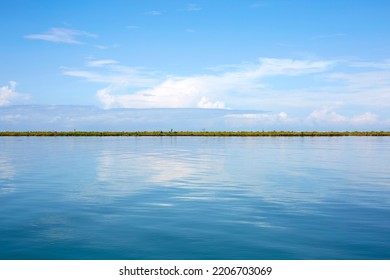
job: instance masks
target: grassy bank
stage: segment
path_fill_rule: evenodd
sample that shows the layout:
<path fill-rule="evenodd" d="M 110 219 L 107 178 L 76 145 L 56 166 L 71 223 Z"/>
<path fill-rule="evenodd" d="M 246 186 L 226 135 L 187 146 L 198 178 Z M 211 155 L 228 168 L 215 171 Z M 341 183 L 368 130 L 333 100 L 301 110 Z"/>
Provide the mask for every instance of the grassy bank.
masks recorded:
<path fill-rule="evenodd" d="M 390 131 L 368 131 L 370 132 L 352 131 L 338 132 L 330 131 L 326 132 L 308 131 L 301 132 L 293 131 L 235 131 L 237 132 L 229 131 L 146 131 L 124 132 L 111 132 L 107 131 L 103 132 L 95 131 L 63 131 L 59 132 L 55 131 L 30 131 L 18 132 L 6 131 L 4 132 L 0 132 L 0 136 L 204 136 L 229 137 L 233 136 L 246 137 L 274 137 L 278 136 L 291 137 L 314 137 L 327 136 L 327 137 L 336 136 L 390 136 Z"/>

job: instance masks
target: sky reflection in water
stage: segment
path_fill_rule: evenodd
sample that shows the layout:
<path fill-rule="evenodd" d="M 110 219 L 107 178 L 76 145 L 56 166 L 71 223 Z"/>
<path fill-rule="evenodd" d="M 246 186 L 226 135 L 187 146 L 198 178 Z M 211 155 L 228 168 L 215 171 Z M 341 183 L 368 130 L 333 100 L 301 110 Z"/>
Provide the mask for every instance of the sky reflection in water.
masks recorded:
<path fill-rule="evenodd" d="M 390 176 L 386 165 L 390 155 L 390 140 L 385 137 L 295 138 L 243 138 L 161 137 L 21 138 L 1 138 L 0 167 L 0 258 L 5 259 L 388 259 L 390 250 Z"/>

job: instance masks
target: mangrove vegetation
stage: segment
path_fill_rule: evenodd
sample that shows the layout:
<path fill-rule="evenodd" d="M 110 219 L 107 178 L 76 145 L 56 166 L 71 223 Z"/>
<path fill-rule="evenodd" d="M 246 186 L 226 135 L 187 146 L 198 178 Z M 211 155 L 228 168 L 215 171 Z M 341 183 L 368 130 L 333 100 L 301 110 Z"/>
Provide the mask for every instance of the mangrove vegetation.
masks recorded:
<path fill-rule="evenodd" d="M 0 131 L 0 136 L 51 136 L 56 137 L 71 136 L 75 137 L 80 136 L 148 136 L 188 136 L 221 137 L 319 137 L 323 136 L 327 137 L 348 136 L 390 136 L 390 131 L 346 131 L 342 132 L 330 131 L 176 131 L 170 130 L 172 131 L 131 131 L 127 132 L 103 131 L 18 131 L 20 132 L 12 131 Z"/>

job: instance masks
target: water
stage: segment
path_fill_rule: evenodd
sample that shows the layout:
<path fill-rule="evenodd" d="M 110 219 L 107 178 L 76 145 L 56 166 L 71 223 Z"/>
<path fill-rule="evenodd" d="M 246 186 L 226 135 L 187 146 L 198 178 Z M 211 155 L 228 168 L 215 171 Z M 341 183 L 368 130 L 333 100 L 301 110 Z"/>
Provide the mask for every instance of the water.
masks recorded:
<path fill-rule="evenodd" d="M 225 137 L 46 137 L 1 137 L 0 142 L 0 259 L 390 259 L 390 137 L 253 138 Z"/>

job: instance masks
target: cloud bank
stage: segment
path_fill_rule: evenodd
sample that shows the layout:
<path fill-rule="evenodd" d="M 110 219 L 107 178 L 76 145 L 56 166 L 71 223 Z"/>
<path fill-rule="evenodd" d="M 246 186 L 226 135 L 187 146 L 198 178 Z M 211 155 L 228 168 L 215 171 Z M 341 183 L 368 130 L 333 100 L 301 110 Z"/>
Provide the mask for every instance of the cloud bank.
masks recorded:
<path fill-rule="evenodd" d="M 103 87 L 96 92 L 96 96 L 104 109 L 123 108 L 178 108 L 267 110 L 268 112 L 255 113 L 231 114 L 227 111 L 220 119 L 221 126 L 230 129 L 274 129 L 313 130 L 320 129 L 355 130 L 389 129 L 390 85 L 390 75 L 388 61 L 375 63 L 366 62 L 354 63 L 344 61 L 260 58 L 257 62 L 218 66 L 207 70 L 209 74 L 184 76 L 166 75 L 146 69 L 124 66 L 113 60 L 102 60 L 88 61 L 83 69 L 68 69 L 62 72 L 66 75 L 81 78 L 94 83 L 101 83 Z"/>
<path fill-rule="evenodd" d="M 261 99 L 261 94 L 266 85 L 261 79 L 274 76 L 294 76 L 307 75 L 324 71 L 333 65 L 333 61 L 316 61 L 266 58 L 262 58 L 256 63 L 249 63 L 231 66 L 226 68 L 222 67 L 217 71 L 206 75 L 180 76 L 163 76 L 141 69 L 123 66 L 118 64 L 114 65 L 114 61 L 108 60 L 89 61 L 85 70 L 64 70 L 64 75 L 82 78 L 92 82 L 108 84 L 97 92 L 97 97 L 101 102 L 104 108 L 217 108 L 230 108 L 237 104 L 237 99 L 248 97 L 255 99 Z M 90 69 L 97 66 L 103 68 L 98 71 Z M 126 93 L 117 94 L 121 91 Z"/>
<path fill-rule="evenodd" d="M 256 110 L 196 109 L 104 109 L 88 106 L 56 106 L 21 105 L 17 106 L 6 106 L 0 107 L 0 126 L 3 131 L 29 131 L 33 130 L 44 131 L 71 131 L 75 130 L 88 131 L 168 131 L 172 129 L 176 131 L 199 131 L 203 130 L 226 131 L 239 131 L 243 130 L 254 131 L 268 130 L 321 131 L 327 130 L 340 131 L 347 131 L 360 130 L 364 131 L 379 130 L 390 130 L 390 119 L 381 118 L 375 114 L 368 112 L 357 114 L 348 115 L 340 113 L 334 108 L 326 107 L 313 111 L 302 117 L 291 116 L 285 112 L 274 113 Z"/>

